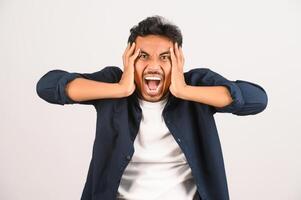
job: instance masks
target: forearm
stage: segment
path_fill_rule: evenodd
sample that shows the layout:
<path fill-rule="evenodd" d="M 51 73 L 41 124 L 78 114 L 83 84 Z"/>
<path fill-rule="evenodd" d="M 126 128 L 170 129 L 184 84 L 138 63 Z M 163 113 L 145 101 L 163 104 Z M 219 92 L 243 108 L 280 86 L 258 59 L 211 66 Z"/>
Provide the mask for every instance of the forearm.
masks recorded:
<path fill-rule="evenodd" d="M 216 107 L 223 107 L 229 105 L 233 100 L 228 89 L 224 86 L 195 86 L 187 85 L 182 91 L 180 95 L 180 98 L 187 100 L 193 101 L 209 105 Z"/>
<path fill-rule="evenodd" d="M 111 98 L 118 98 L 126 96 L 125 92 L 124 91 L 120 86 L 118 83 L 110 83 L 91 80 L 83 78 L 76 78 L 68 83 L 66 86 L 66 93 L 68 97 L 75 101 L 82 101 L 98 99 Z"/>

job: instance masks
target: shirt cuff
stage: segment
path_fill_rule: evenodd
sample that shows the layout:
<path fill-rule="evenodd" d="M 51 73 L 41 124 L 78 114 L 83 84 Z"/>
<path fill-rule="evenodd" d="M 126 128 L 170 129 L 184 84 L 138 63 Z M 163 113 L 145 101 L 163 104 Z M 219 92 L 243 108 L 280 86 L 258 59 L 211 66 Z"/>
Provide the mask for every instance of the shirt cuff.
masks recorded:
<path fill-rule="evenodd" d="M 233 81 L 227 81 L 225 82 L 217 85 L 225 86 L 228 90 L 233 100 L 230 104 L 223 107 L 217 108 L 219 107 L 214 108 L 219 112 L 228 112 L 232 113 L 237 111 L 241 109 L 244 105 L 244 99 L 241 91 L 238 85 Z"/>
<path fill-rule="evenodd" d="M 61 77 L 58 83 L 57 88 L 56 88 L 58 92 L 55 93 L 58 95 L 60 95 L 56 98 L 61 100 L 60 103 L 61 105 L 68 104 L 72 104 L 77 103 L 77 102 L 69 98 L 69 97 L 66 92 L 66 86 L 68 83 L 76 78 L 78 78 L 82 76 L 78 73 L 74 73 L 76 72 L 72 73 L 67 73 Z"/>

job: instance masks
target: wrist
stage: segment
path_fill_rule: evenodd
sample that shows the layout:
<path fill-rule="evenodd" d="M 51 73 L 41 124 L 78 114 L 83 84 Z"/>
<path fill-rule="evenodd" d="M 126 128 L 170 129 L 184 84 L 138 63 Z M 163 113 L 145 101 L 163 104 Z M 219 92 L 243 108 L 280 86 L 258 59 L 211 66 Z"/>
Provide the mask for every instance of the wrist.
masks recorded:
<path fill-rule="evenodd" d="M 117 88 L 118 92 L 120 95 L 120 97 L 126 97 L 130 95 L 131 95 L 132 91 L 133 90 L 129 87 L 119 83 L 117 83 Z"/>
<path fill-rule="evenodd" d="M 178 93 L 178 97 L 185 100 L 189 100 L 190 99 L 189 95 L 191 87 L 190 89 L 191 86 L 188 85 L 184 85 L 179 91 Z"/>

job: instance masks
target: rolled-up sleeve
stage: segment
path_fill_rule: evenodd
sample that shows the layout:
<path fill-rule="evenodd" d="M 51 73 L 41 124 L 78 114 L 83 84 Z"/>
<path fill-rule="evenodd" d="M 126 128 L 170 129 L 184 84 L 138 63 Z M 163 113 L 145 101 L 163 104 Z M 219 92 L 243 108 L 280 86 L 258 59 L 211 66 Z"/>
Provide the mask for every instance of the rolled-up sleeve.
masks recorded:
<path fill-rule="evenodd" d="M 210 106 L 213 113 L 219 112 L 226 113 L 232 113 L 238 115 L 247 115 L 256 114 L 262 111 L 266 108 L 267 104 L 267 96 L 266 92 L 262 87 L 257 84 L 247 81 L 239 80 L 233 81 L 229 80 L 221 75 L 207 68 L 196 68 L 190 71 L 185 75 L 186 80 L 191 83 L 189 84 L 200 86 L 225 86 L 228 90 L 231 95 L 233 101 L 228 105 L 220 108 L 216 107 Z"/>
<path fill-rule="evenodd" d="M 80 74 L 76 73 L 72 73 L 62 70 L 56 69 L 48 72 L 39 79 L 36 86 L 36 90 L 39 97 L 50 103 L 64 105 L 64 104 L 68 104 L 77 103 L 68 97 L 66 93 L 65 88 L 67 84 L 68 83 L 76 78 L 81 77 Z"/>
<path fill-rule="evenodd" d="M 108 66 L 97 72 L 91 73 L 86 73 L 70 72 L 63 70 L 59 69 L 55 69 L 48 72 L 41 77 L 38 81 L 36 85 L 36 91 L 39 97 L 46 101 L 50 103 L 62 105 L 69 104 L 76 104 L 74 103 L 83 104 L 93 104 L 97 101 L 95 100 L 79 101 L 75 101 L 70 98 L 69 97 L 66 92 L 66 85 L 71 81 L 79 77 L 97 81 L 110 82 L 112 83 L 118 81 L 118 76 L 119 78 L 122 71 L 117 67 L 113 66 Z"/>
<path fill-rule="evenodd" d="M 262 112 L 267 107 L 268 101 L 268 97 L 266 92 L 263 87 L 258 84 L 249 81 L 241 80 L 236 80 L 234 83 L 238 86 L 241 92 L 244 103 L 243 104 L 238 110 L 235 110 L 231 113 L 238 115 L 253 115 Z M 218 112 L 223 112 L 229 106 L 227 106 L 223 108 L 216 108 L 217 113 Z"/>

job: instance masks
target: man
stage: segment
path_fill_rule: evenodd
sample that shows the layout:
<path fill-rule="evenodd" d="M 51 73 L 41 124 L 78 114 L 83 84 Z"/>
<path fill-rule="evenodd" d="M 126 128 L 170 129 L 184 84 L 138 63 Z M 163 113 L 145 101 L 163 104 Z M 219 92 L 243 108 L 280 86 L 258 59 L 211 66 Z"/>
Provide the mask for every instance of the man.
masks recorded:
<path fill-rule="evenodd" d="M 267 95 L 264 89 L 257 84 L 241 80 L 231 81 L 207 68 L 196 68 L 183 73 L 184 57 L 182 49 L 182 36 L 178 27 L 159 16 L 153 16 L 145 19 L 131 29 L 127 47 L 123 55 L 124 70 L 114 66 L 108 66 L 95 73 L 73 73 L 58 69 L 49 71 L 37 83 L 37 92 L 40 97 L 50 103 L 63 105 L 76 103 L 93 105 L 97 112 L 97 126 L 91 162 L 81 200 L 93 200 L 128 199 L 132 200 L 157 199 L 168 199 L 187 200 L 191 199 L 224 200 L 229 199 L 227 183 L 222 153 L 214 118 L 216 112 L 232 113 L 238 115 L 252 115 L 263 111 L 267 105 Z"/>

